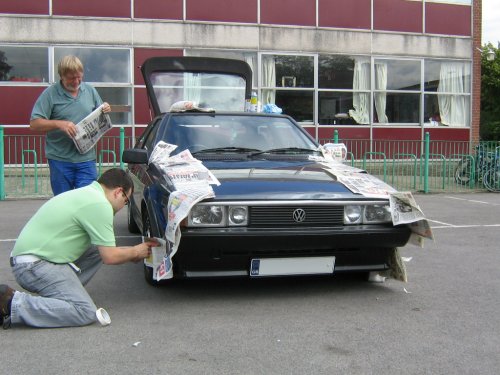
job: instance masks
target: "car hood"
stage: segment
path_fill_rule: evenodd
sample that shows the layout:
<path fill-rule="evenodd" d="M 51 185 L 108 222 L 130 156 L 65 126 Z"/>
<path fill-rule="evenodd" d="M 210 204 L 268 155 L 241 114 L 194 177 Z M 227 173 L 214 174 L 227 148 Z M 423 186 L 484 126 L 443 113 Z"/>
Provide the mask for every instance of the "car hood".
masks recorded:
<path fill-rule="evenodd" d="M 204 162 L 205 166 L 215 175 L 220 182 L 220 186 L 212 185 L 217 200 L 313 200 L 350 199 L 363 199 L 362 195 L 351 192 L 345 185 L 338 181 L 335 172 L 335 168 L 329 168 L 323 164 L 313 161 L 239 161 L 235 162 Z M 361 170 L 352 168 L 353 172 L 366 173 Z M 338 164 L 339 169 L 350 168 Z"/>

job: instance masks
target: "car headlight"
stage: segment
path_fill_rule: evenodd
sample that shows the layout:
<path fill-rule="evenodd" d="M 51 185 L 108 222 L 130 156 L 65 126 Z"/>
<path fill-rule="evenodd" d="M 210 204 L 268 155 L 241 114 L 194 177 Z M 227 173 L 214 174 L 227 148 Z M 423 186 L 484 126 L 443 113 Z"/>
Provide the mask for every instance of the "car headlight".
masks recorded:
<path fill-rule="evenodd" d="M 365 207 L 364 214 L 363 223 L 382 223 L 391 222 L 392 219 L 389 205 L 370 205 Z"/>
<path fill-rule="evenodd" d="M 188 216 L 187 223 L 187 227 L 211 227 L 244 226 L 248 224 L 248 207 L 244 206 L 228 206 L 220 205 L 201 204 L 193 206 Z"/>
<path fill-rule="evenodd" d="M 237 206 L 235 207 L 229 207 L 228 220 L 229 218 L 229 225 L 235 225 L 239 226 L 242 225 L 246 225 L 248 221 L 248 212 L 247 207 L 241 206 Z"/>
<path fill-rule="evenodd" d="M 374 205 L 348 205 L 344 207 L 344 224 L 348 225 L 359 224 L 371 224 L 388 223 L 392 221 L 390 206 L 387 204 L 376 204 Z"/>
<path fill-rule="evenodd" d="M 362 206 L 356 205 L 349 205 L 344 207 L 344 224 L 357 224 L 361 223 L 362 219 L 362 213 L 363 211 Z"/>
<path fill-rule="evenodd" d="M 195 205 L 191 210 L 188 216 L 188 226 L 221 226 L 225 225 L 225 211 L 223 206 L 213 205 Z"/>

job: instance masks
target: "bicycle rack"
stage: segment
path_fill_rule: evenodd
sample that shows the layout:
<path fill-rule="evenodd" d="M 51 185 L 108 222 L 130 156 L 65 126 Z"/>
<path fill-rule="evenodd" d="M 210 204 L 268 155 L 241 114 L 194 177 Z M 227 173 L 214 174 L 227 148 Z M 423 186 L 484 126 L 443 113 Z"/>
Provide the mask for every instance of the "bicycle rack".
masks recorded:
<path fill-rule="evenodd" d="M 386 182 L 386 158 L 385 153 L 381 152 L 365 152 L 363 156 L 363 169 L 366 170 L 366 160 L 368 155 L 378 155 L 383 156 L 383 181 Z"/>
<path fill-rule="evenodd" d="M 35 193 L 38 193 L 38 176 L 37 159 L 37 155 L 36 150 L 26 149 L 28 150 L 22 150 L 21 158 L 22 164 L 22 188 L 24 192 L 25 186 L 25 153 L 31 153 L 33 154 L 34 162 L 34 177 Z"/>
<path fill-rule="evenodd" d="M 354 167 L 354 154 L 351 152 L 347 152 L 346 159 L 347 162 L 347 155 L 350 156 L 351 167 Z"/>
<path fill-rule="evenodd" d="M 116 155 L 115 151 L 107 149 L 102 149 L 104 150 L 100 150 L 99 155 L 99 164 L 98 171 L 99 177 L 101 174 L 103 160 L 103 156 L 105 153 L 110 154 L 112 155 L 113 159 L 113 167 L 117 166 L 116 165 Z"/>
<path fill-rule="evenodd" d="M 397 153 L 393 155 L 392 168 L 392 185 L 394 185 L 394 178 L 395 164 L 396 158 L 403 157 L 408 157 L 413 160 L 413 166 L 414 170 L 413 179 L 413 189 L 416 189 L 416 184 L 417 164 L 417 157 L 415 154 L 407 153 Z"/>
<path fill-rule="evenodd" d="M 442 189 L 445 189 L 446 183 L 446 174 L 447 176 L 446 169 L 447 171 L 446 162 L 446 157 L 442 154 L 430 153 L 429 155 L 429 159 L 432 157 L 437 157 L 441 159 L 442 161 L 443 174 L 442 172 L 443 179 L 442 184 Z M 423 160 L 421 158 L 420 164 L 420 168 L 422 171 L 422 164 Z M 422 174 L 420 174 L 420 181 L 421 183 L 422 175 Z"/>

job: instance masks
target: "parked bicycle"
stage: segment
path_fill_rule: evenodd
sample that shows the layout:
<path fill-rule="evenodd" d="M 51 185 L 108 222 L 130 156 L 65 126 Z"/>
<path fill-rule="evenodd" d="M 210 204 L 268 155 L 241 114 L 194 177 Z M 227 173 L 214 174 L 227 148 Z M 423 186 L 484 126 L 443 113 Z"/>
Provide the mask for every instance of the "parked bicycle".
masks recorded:
<path fill-rule="evenodd" d="M 475 147 L 475 156 L 464 156 L 459 162 L 455 169 L 454 176 L 456 182 L 463 185 L 470 184 L 471 182 L 481 182 L 487 190 L 494 192 L 500 192 L 500 146 L 496 147 L 494 151 L 482 144 Z"/>

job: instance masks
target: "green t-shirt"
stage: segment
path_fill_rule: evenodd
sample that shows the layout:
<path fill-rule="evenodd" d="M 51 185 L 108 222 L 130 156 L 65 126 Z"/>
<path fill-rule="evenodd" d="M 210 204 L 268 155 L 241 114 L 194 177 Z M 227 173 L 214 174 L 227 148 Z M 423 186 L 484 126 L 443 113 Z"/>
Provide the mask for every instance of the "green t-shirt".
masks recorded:
<path fill-rule="evenodd" d="M 102 104 L 102 100 L 95 88 L 82 81 L 79 92 L 76 98 L 64 89 L 60 82 L 45 89 L 36 102 L 31 113 L 31 120 L 40 118 L 50 120 L 63 120 L 70 121 L 76 124 L 86 117 L 94 110 Z M 73 140 L 62 131 L 57 129 L 47 132 L 46 137 L 46 158 L 51 159 L 76 163 L 94 160 L 96 157 L 94 147 L 85 154 L 80 154 L 74 144 Z"/>
<path fill-rule="evenodd" d="M 54 263 L 70 263 L 78 259 L 92 244 L 100 246 L 116 246 L 113 225 L 114 212 L 111 205 L 105 196 L 104 191 L 100 184 L 96 181 L 85 187 L 69 191 L 54 197 L 45 203 L 28 222 L 21 232 L 12 252 L 13 256 L 31 254 Z"/>

